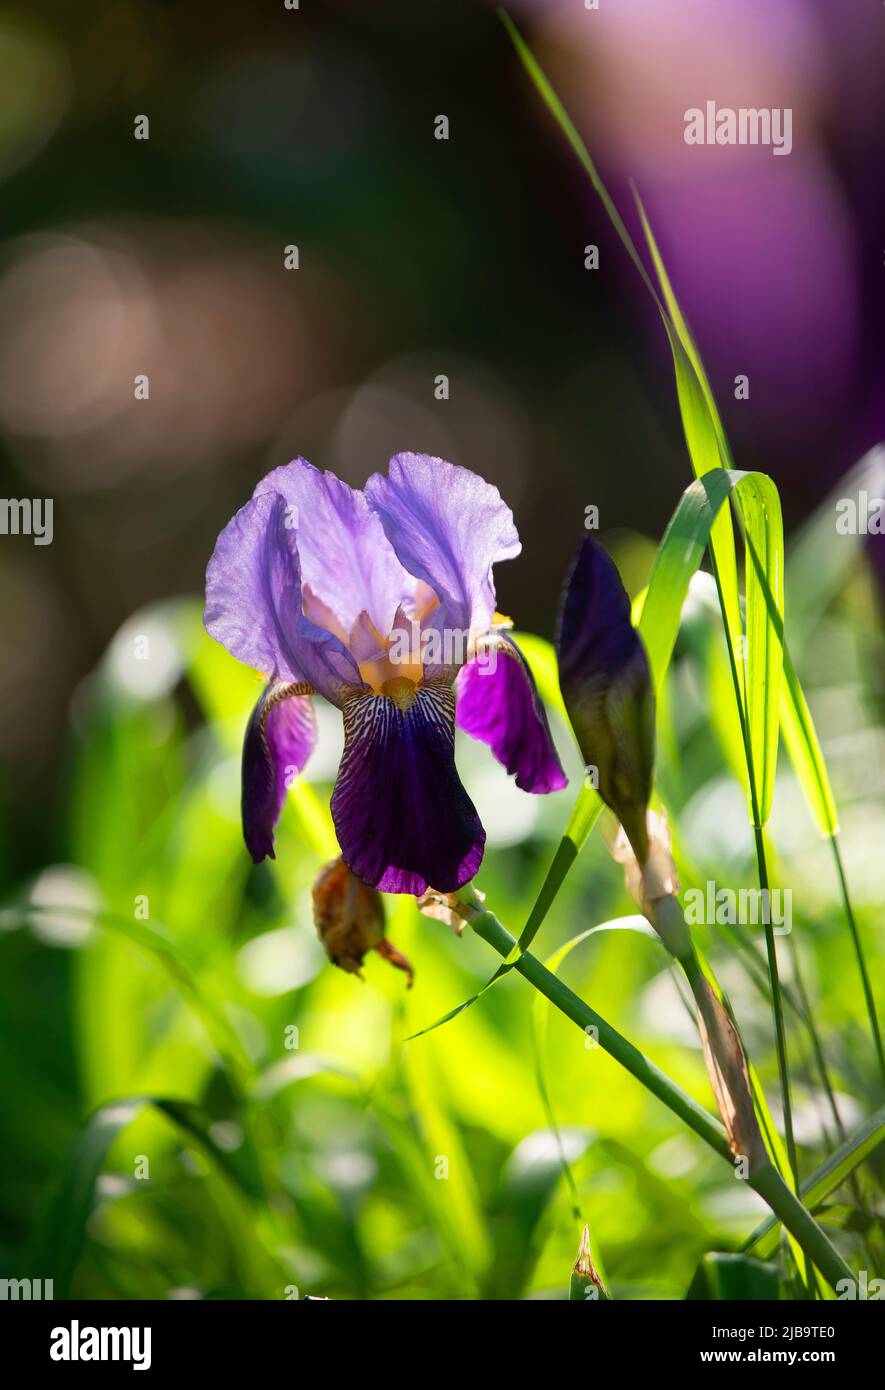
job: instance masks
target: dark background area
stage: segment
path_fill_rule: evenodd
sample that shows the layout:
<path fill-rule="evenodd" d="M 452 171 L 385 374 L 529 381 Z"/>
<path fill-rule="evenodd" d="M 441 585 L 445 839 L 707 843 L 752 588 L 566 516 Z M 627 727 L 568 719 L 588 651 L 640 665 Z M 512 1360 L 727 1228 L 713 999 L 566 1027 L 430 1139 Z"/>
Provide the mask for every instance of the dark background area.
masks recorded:
<path fill-rule="evenodd" d="M 589 503 L 599 506 L 602 533 L 658 537 L 689 478 L 663 332 L 590 187 L 526 78 L 492 6 L 466 0 L 347 3 L 176 4 L 95 1 L 5 7 L 0 28 L 2 243 L 0 250 L 0 415 L 5 495 L 54 497 L 54 544 L 42 548 L 14 536 L 0 541 L 4 642 L 0 703 L 9 857 L 19 873 L 44 860 L 61 786 L 76 690 L 124 619 L 157 598 L 198 592 L 216 534 L 268 468 L 299 453 L 358 485 L 400 448 L 439 453 L 496 481 L 514 508 L 525 552 L 497 575 L 500 607 L 527 629 L 552 635 L 558 592 Z M 512 9 L 561 91 L 631 226 L 629 178 L 636 177 L 715 384 L 739 465 L 772 473 L 794 527 L 882 432 L 883 8 L 860 3 L 760 5 L 603 3 L 596 13 L 574 0 Z M 685 148 L 682 111 L 716 93 L 721 104 L 793 105 L 794 151 Z M 735 374 L 750 375 L 750 400 L 733 399 Z M 585 244 L 600 246 L 600 270 L 584 270 Z M 150 400 L 133 399 L 133 377 L 150 377 Z M 450 377 L 450 400 L 434 400 L 434 377 Z M 300 269 L 283 268 L 286 245 L 298 244 Z M 133 121 L 149 116 L 150 140 L 134 139 Z M 449 117 L 450 139 L 434 139 L 436 115 Z"/>

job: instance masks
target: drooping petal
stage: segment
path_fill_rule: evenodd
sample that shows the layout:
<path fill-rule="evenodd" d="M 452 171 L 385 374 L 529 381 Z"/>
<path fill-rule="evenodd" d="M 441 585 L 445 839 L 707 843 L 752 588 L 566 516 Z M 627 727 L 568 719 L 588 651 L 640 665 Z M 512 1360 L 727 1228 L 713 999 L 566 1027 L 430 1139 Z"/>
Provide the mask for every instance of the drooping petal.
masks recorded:
<path fill-rule="evenodd" d="M 267 492 L 247 503 L 220 534 L 207 568 L 204 623 L 209 633 L 237 658 L 274 679 L 306 681 L 332 701 L 341 704 L 341 685 L 361 685 L 359 672 L 344 644 L 335 636 L 311 622 L 302 612 L 300 560 L 295 530 L 288 524 L 287 502 L 281 495 Z"/>
<path fill-rule="evenodd" d="M 244 840 L 255 863 L 275 856 L 273 831 L 281 812 L 287 788 L 302 770 L 316 742 L 316 721 L 310 697 L 297 693 L 300 687 L 287 682 L 273 682 L 266 687 L 250 718 L 244 742 L 242 766 L 242 813 Z"/>
<path fill-rule="evenodd" d="M 289 524 L 297 534 L 302 576 L 306 588 L 333 613 L 347 634 L 364 610 L 385 637 L 390 630 L 399 604 L 415 593 L 415 579 L 404 570 L 363 492 L 354 490 L 330 472 L 321 472 L 299 457 L 267 475 L 256 487 L 255 497 L 272 491 L 286 497 Z"/>
<path fill-rule="evenodd" d="M 425 582 L 440 599 L 441 611 L 433 623 L 468 633 L 485 633 L 495 611 L 495 593 L 491 574 L 493 563 L 519 555 L 521 547 L 511 511 L 496 488 L 468 470 L 424 454 L 402 453 L 390 459 L 388 477 L 376 473 L 367 481 L 365 493 L 401 563 L 410 574 Z"/>
<path fill-rule="evenodd" d="M 462 669 L 458 677 L 456 717 L 459 726 L 472 736 L 488 744 L 497 760 L 516 778 L 516 785 L 526 791 L 540 794 L 561 790 L 568 783 L 553 743 L 545 710 L 527 662 L 514 641 L 504 633 L 498 633 L 491 644 L 484 643 L 479 655 Z"/>
<path fill-rule="evenodd" d="M 564 594 L 557 639 L 560 683 L 566 708 L 586 764 L 595 771 L 600 795 L 621 821 L 641 865 L 647 857 L 646 811 L 653 783 L 655 701 L 645 649 L 631 621 L 631 604 L 615 565 L 601 545 L 586 536 L 579 551 Z"/>
<path fill-rule="evenodd" d="M 447 683 L 427 684 L 398 700 L 382 695 L 353 692 L 344 703 L 345 748 L 330 806 L 345 863 L 363 880 L 380 891 L 421 895 L 429 886 L 450 892 L 472 879 L 482 860 L 485 834 L 475 809 L 459 779 L 454 762 L 454 693 Z"/>

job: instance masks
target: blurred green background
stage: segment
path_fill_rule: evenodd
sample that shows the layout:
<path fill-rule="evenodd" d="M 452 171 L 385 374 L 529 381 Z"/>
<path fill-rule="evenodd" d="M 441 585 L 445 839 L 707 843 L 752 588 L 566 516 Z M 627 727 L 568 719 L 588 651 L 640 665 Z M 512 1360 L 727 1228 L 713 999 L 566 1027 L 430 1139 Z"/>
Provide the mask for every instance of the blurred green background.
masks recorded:
<path fill-rule="evenodd" d="M 206 4 L 7 5 L 0 18 L 2 241 L 0 248 L 0 431 L 6 495 L 55 498 L 53 545 L 0 539 L 3 604 L 0 997 L 0 1275 L 47 1278 L 83 1297 L 220 1296 L 563 1297 L 580 1229 L 538 1091 L 531 992 L 512 975 L 440 1031 L 403 1041 L 475 991 L 497 964 L 489 950 L 391 900 L 389 934 L 416 966 L 415 987 L 371 957 L 364 986 L 327 965 L 310 921 L 310 884 L 336 849 L 326 809 L 341 743 L 338 715 L 322 709 L 320 745 L 283 815 L 276 863 L 251 869 L 238 826 L 239 743 L 258 685 L 201 632 L 202 572 L 218 531 L 267 469 L 299 453 L 359 485 L 398 448 L 436 452 L 495 480 L 514 509 L 525 552 L 498 573 L 499 606 L 529 632 L 571 788 L 546 799 L 520 795 L 481 745 L 459 738 L 458 765 L 490 835 L 479 886 L 514 933 L 522 928 L 580 785 L 581 766 L 557 707 L 549 647 L 559 589 L 590 503 L 634 593 L 646 579 L 660 534 L 689 476 L 663 337 L 573 163 L 524 78 L 490 5 L 470 3 Z M 650 4 L 514 6 L 627 210 L 627 177 L 637 177 L 715 384 L 740 465 L 773 474 L 792 530 L 786 597 L 793 655 L 811 699 L 839 801 L 849 878 L 877 984 L 876 932 L 885 902 L 881 537 L 834 538 L 843 472 L 882 436 L 882 21 L 861 5 L 800 4 L 724 6 L 693 2 L 666 20 Z M 765 1211 L 751 1192 L 563 1018 L 550 1017 L 543 1044 L 549 1088 L 598 1260 L 616 1297 L 682 1297 L 703 1251 L 738 1245 Z M 672 815 L 683 883 L 753 884 L 752 848 L 726 713 L 727 671 L 708 585 L 696 583 L 660 721 L 659 783 Z M 785 768 L 771 829 L 775 881 L 793 888 L 794 933 L 781 959 L 790 980 L 795 946 L 848 1130 L 882 1101 L 831 861 Z M 693 1024 L 656 944 L 613 932 L 580 946 L 562 968 L 571 985 L 705 1104 L 712 1103 Z M 681 112 L 715 92 L 722 104 L 759 104 L 793 104 L 795 153 L 684 148 Z M 538 939 L 542 956 L 586 926 L 632 910 L 615 867 L 594 837 Z M 768 1005 L 746 968 L 748 941 L 714 929 L 700 934 L 734 1005 L 773 1107 L 777 1091 Z M 792 1023 L 799 1141 L 806 1174 L 838 1138 L 805 1033 Z M 861 1174 L 865 1211 L 834 1196 L 824 1217 L 854 1264 L 877 1252 L 875 1161 Z M 750 400 L 733 399 L 736 373 L 750 375 Z M 600 271 L 584 270 L 586 244 L 600 245 Z M 133 399 L 136 374 L 150 376 L 150 400 Z M 437 114 L 450 116 L 450 140 L 433 139 Z M 137 115 L 150 116 L 150 140 L 133 139 Z M 450 376 L 450 400 L 433 398 L 438 373 Z M 283 269 L 286 245 L 299 246 L 299 270 Z"/>

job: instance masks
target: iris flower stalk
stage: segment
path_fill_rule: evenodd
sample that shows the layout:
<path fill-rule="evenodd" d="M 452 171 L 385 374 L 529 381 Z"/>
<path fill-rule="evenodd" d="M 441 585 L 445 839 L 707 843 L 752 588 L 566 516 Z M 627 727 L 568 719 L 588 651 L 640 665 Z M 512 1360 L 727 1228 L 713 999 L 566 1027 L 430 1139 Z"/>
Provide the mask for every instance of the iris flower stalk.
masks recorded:
<path fill-rule="evenodd" d="M 699 1029 L 708 1074 L 735 1158 L 755 1169 L 769 1161 L 755 1113 L 745 1056 L 733 1024 L 701 968 L 678 897 L 678 885 L 665 818 L 648 810 L 653 785 L 655 752 L 655 701 L 648 661 L 642 641 L 632 623 L 630 602 L 613 561 L 599 543 L 588 535 L 580 547 L 564 593 L 558 635 L 560 681 L 566 708 L 585 760 L 593 771 L 601 798 L 619 819 L 621 829 L 611 851 L 624 866 L 628 890 L 674 959 L 680 964 L 695 999 Z"/>
<path fill-rule="evenodd" d="M 826 1234 L 772 1164 L 758 1134 L 742 1048 L 724 1010 L 700 967 L 678 899 L 663 829 L 647 815 L 654 767 L 654 707 L 644 650 L 632 626 L 629 601 L 614 565 L 602 548 L 588 537 L 580 550 L 566 589 L 558 639 L 561 687 L 575 734 L 602 798 L 620 818 L 630 846 L 629 874 L 643 907 L 671 954 L 679 961 L 693 989 L 710 1080 L 723 1120 L 721 1124 L 514 938 L 472 884 L 432 903 L 432 914 L 459 927 L 466 924 L 535 989 L 585 1033 L 590 1029 L 601 1047 L 721 1157 L 733 1164 L 738 1153 L 750 1158 L 746 1179 L 834 1289 L 853 1274 Z"/>
<path fill-rule="evenodd" d="M 699 1033 L 709 1078 L 734 1160 L 753 1183 L 761 1174 L 762 1186 L 781 1179 L 772 1166 L 756 1115 L 746 1057 L 738 1032 L 699 960 L 678 896 L 678 883 L 665 818 L 648 810 L 654 778 L 654 692 L 645 649 L 632 623 L 630 602 L 615 566 L 603 547 L 588 535 L 580 547 L 564 593 L 558 636 L 560 683 L 566 708 L 580 747 L 602 799 L 619 820 L 621 828 L 612 852 L 624 866 L 628 890 L 684 974 L 695 1000 Z"/>

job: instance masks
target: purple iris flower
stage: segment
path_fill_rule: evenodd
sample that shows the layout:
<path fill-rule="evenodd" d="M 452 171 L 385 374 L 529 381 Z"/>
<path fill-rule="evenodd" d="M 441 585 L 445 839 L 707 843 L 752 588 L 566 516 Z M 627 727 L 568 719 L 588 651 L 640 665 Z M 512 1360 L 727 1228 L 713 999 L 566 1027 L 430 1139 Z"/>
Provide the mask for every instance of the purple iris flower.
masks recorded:
<path fill-rule="evenodd" d="M 513 517 L 497 489 L 470 471 L 427 455 L 406 453 L 391 458 L 388 476 L 374 474 L 361 492 L 299 458 L 267 475 L 220 535 L 207 569 L 205 626 L 232 655 L 269 677 L 246 731 L 243 759 L 243 819 L 245 842 L 256 863 L 273 854 L 273 835 L 287 787 L 309 758 L 317 735 L 310 696 L 318 694 L 342 710 L 346 742 L 330 806 L 344 861 L 367 884 L 382 891 L 421 895 L 430 887 L 451 892 L 474 877 L 482 858 L 486 833 L 454 767 L 455 721 L 490 748 L 523 790 L 543 794 L 567 785 L 530 671 L 495 607 L 492 565 L 521 552 Z"/>

